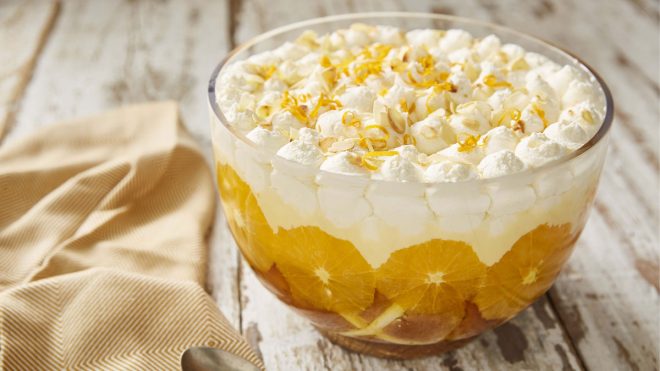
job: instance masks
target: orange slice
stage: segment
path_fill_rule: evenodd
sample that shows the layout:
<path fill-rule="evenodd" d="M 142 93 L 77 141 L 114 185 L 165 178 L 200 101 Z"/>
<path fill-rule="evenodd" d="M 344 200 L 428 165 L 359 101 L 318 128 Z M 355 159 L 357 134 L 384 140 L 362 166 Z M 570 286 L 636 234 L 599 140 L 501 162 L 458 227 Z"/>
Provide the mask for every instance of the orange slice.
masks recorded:
<path fill-rule="evenodd" d="M 426 341 L 438 341 L 443 339 L 452 329 L 458 325 L 464 316 L 466 300 L 474 296 L 485 275 L 486 267 L 478 258 L 470 246 L 462 242 L 439 240 L 434 240 L 413 246 L 394 252 L 384 264 L 377 270 L 377 289 L 398 305 L 406 310 L 406 315 L 383 329 L 385 333 L 399 338 L 414 339 L 420 328 L 426 326 L 424 339 L 416 339 Z"/>
<path fill-rule="evenodd" d="M 499 261 L 489 268 L 484 286 L 474 299 L 484 319 L 506 319 L 510 318 L 529 305 L 552 285 L 561 268 L 569 256 L 577 236 L 571 232 L 570 223 L 559 226 L 542 225 L 521 237 L 505 255 Z"/>
<path fill-rule="evenodd" d="M 218 183 L 224 211 L 230 229 L 238 245 L 247 261 L 255 269 L 261 272 L 268 272 L 273 263 L 268 253 L 270 245 L 274 243 L 275 235 L 266 220 L 256 200 L 249 187 L 229 165 L 218 165 Z"/>
<path fill-rule="evenodd" d="M 242 248 L 247 244 L 247 240 L 245 226 L 243 222 L 244 208 L 245 201 L 250 191 L 248 186 L 239 178 L 237 174 L 229 165 L 217 164 L 217 178 L 219 191 L 225 216 L 230 229 L 238 245 Z"/>
<path fill-rule="evenodd" d="M 257 200 L 253 194 L 248 194 L 244 207 L 245 211 L 244 216 L 246 244 L 241 250 L 254 268 L 262 272 L 267 272 L 273 264 L 273 260 L 271 257 L 271 250 L 276 243 L 277 237 L 268 223 L 258 204 Z"/>
<path fill-rule="evenodd" d="M 218 185 L 222 201 L 234 205 L 242 205 L 250 191 L 249 187 L 237 174 L 232 167 L 218 163 L 217 166 L 217 175 Z"/>
<path fill-rule="evenodd" d="M 273 254 L 277 266 L 288 282 L 294 299 L 301 306 L 340 313 L 352 313 L 364 310 L 374 301 L 375 279 L 373 270 L 363 257 L 350 242 L 335 238 L 316 227 L 298 227 L 290 230 L 281 230 L 278 234 L 278 244 L 274 247 Z"/>

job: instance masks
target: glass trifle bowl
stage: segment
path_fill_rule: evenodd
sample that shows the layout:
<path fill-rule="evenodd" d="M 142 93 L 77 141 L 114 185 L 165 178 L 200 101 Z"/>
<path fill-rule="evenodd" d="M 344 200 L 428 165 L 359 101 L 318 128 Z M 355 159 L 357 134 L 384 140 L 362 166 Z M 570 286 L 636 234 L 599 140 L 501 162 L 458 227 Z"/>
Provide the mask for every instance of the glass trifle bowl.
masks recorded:
<path fill-rule="evenodd" d="M 310 320 L 328 339 L 354 351 L 385 357 L 408 358 L 435 354 L 458 347 L 487 330 L 511 319 L 548 290 L 565 264 L 584 225 L 594 197 L 607 148 L 607 133 L 612 122 L 613 105 L 607 86 L 589 66 L 556 47 L 504 27 L 452 16 L 404 13 L 371 13 L 328 17 L 294 24 L 263 34 L 236 48 L 214 71 L 209 86 L 211 126 L 220 196 L 229 227 L 244 257 L 264 285 L 293 310 Z M 377 94 L 355 94 L 362 83 Z M 472 109 L 485 114 L 468 117 Z"/>

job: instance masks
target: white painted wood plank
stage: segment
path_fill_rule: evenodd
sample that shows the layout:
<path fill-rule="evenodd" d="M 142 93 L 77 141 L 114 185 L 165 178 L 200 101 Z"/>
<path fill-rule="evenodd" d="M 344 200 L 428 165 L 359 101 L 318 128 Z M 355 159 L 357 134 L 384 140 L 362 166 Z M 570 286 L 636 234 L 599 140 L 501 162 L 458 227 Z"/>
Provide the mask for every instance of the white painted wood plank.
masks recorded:
<path fill-rule="evenodd" d="M 156 2 L 71 0 L 62 2 L 59 17 L 41 57 L 16 118 L 16 124 L 6 140 L 12 140 L 49 123 L 92 113 L 126 104 L 154 100 L 172 99 L 179 101 L 183 117 L 189 129 L 202 145 L 210 164 L 212 164 L 206 90 L 209 77 L 213 67 L 228 50 L 227 4 L 223 2 L 210 2 L 201 0 Z M 223 313 L 238 329 L 240 314 L 237 280 L 237 252 L 229 236 L 222 213 L 218 211 L 211 243 L 209 285 Z"/>
<path fill-rule="evenodd" d="M 29 79 L 35 61 L 57 14 L 58 5 L 57 1 L 35 0 L 25 1 L 13 0 L 0 2 L 0 140 L 1 140 L 18 101 Z"/>
<path fill-rule="evenodd" d="M 275 370 L 313 370 L 317 369 L 350 370 L 425 370 L 442 368 L 495 370 L 502 369 L 552 369 L 556 368 L 579 369 L 580 363 L 567 340 L 563 329 L 545 298 L 510 323 L 495 331 L 489 332 L 476 341 L 459 350 L 442 356 L 410 361 L 392 361 L 354 354 L 332 344 L 318 333 L 304 320 L 289 310 L 264 289 L 246 265 L 244 265 L 241 286 L 243 302 L 242 322 L 251 342 L 262 354 L 268 368 Z M 296 21 L 321 15 L 336 14 L 359 11 L 392 10 L 425 11 L 444 11 L 448 9 L 433 6 L 426 1 L 405 2 L 387 1 L 328 1 L 318 2 L 309 7 L 296 7 L 296 1 L 282 1 L 275 3 L 264 0 L 243 0 L 237 16 L 235 39 L 240 42 L 269 29 Z M 453 1 L 460 7 L 460 1 Z"/>

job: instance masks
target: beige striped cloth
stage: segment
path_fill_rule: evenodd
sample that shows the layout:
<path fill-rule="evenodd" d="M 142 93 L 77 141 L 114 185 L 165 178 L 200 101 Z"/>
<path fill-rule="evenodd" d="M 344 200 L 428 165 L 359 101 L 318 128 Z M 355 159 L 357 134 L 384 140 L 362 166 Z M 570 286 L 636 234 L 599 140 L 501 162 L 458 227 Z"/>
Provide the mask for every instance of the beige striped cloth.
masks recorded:
<path fill-rule="evenodd" d="M 196 144 L 181 123 L 176 103 L 166 102 L 131 106 L 96 116 L 48 126 L 32 136 L 3 145 L 0 149 L 0 370 L 61 370 L 96 369 L 179 370 L 181 352 L 189 347 L 199 345 L 215 347 L 235 353 L 263 368 L 262 363 L 241 336 L 230 326 L 213 301 L 202 288 L 205 282 L 207 257 L 206 240 L 215 210 L 215 196 L 211 174 Z"/>

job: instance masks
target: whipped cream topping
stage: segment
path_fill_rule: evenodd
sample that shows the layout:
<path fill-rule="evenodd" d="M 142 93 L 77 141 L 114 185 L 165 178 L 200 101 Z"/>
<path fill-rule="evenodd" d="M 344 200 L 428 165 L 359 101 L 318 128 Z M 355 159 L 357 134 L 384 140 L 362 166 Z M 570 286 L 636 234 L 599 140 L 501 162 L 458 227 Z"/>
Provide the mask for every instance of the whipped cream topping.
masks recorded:
<path fill-rule="evenodd" d="M 448 182 L 505 175 L 544 164 L 562 157 L 584 145 L 597 131 L 604 115 L 602 98 L 596 83 L 572 66 L 562 66 L 539 54 L 527 52 L 516 44 L 503 44 L 494 34 L 479 39 L 460 29 L 442 30 L 422 29 L 405 32 L 393 27 L 355 24 L 349 28 L 322 35 L 307 30 L 295 41 L 234 63 L 222 73 L 216 86 L 218 103 L 230 122 L 256 144 L 289 160 L 317 168 L 333 158 L 322 170 L 353 173 L 359 172 L 372 178 L 406 182 Z M 413 145 L 423 156 L 405 157 L 395 149 L 403 145 Z M 299 139 L 313 131 L 317 134 L 312 141 Z M 336 156 L 341 152 L 349 152 L 350 156 Z"/>

